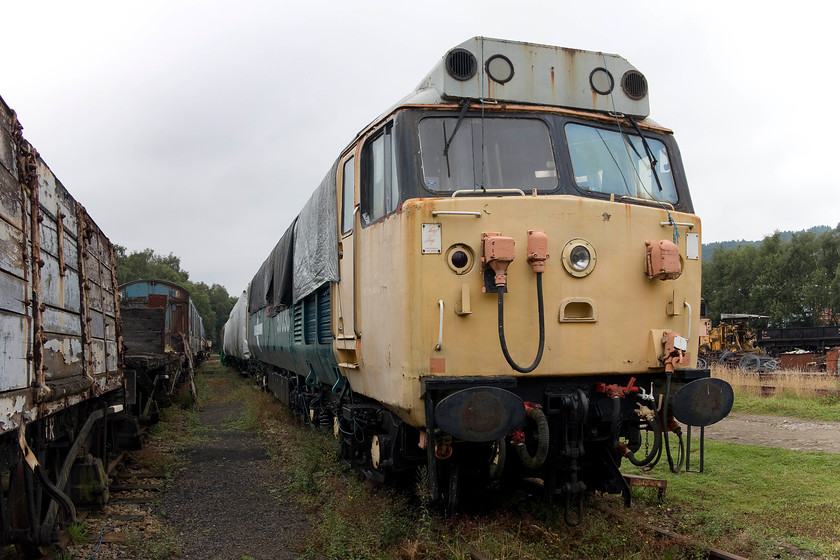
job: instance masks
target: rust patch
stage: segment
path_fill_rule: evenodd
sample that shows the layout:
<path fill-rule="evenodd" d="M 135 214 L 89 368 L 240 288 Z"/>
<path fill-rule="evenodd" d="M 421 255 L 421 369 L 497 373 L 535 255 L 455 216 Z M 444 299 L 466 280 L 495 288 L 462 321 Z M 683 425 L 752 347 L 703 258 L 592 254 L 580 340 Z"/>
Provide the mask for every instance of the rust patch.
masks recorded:
<path fill-rule="evenodd" d="M 553 99 L 555 96 L 555 68 L 553 65 L 550 69 L 550 81 L 551 81 L 550 85 Z"/>

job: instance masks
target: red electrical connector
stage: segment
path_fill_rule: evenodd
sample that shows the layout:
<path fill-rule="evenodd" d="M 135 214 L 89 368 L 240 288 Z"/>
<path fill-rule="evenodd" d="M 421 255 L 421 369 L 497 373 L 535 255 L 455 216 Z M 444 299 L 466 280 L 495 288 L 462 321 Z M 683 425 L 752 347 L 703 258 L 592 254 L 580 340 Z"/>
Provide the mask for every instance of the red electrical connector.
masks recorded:
<path fill-rule="evenodd" d="M 636 380 L 636 377 L 631 377 L 626 387 L 623 387 L 616 384 L 607 385 L 603 383 L 596 383 L 595 392 L 604 393 L 611 398 L 624 398 L 629 394 L 635 394 L 639 392 L 639 388 L 634 385 Z"/>

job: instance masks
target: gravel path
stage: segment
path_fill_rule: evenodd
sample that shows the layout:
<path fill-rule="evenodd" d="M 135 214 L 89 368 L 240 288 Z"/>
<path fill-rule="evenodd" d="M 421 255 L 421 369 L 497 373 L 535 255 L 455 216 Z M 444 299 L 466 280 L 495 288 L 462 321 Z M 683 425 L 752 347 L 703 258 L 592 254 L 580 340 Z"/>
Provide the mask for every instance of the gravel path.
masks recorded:
<path fill-rule="evenodd" d="M 162 505 L 167 521 L 176 531 L 182 547 L 181 558 L 206 560 L 295 559 L 304 545 L 308 527 L 307 518 L 294 501 L 282 494 L 283 482 L 281 475 L 270 470 L 268 457 L 257 436 L 236 426 L 242 410 L 241 403 L 206 403 L 199 415 L 204 435 L 185 452 L 185 467 L 163 499 Z"/>
<path fill-rule="evenodd" d="M 706 436 L 710 439 L 746 444 L 777 447 L 806 451 L 822 451 L 832 453 L 840 453 L 840 422 L 810 421 L 787 417 L 733 413 L 722 421 L 706 428 Z"/>

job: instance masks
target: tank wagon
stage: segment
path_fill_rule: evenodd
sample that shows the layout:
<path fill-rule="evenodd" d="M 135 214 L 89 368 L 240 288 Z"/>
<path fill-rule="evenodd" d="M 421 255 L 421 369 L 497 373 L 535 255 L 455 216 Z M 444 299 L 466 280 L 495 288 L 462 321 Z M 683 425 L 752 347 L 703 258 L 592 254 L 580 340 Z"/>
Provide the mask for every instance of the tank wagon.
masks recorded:
<path fill-rule="evenodd" d="M 507 475 L 543 479 L 546 492 L 562 500 L 568 523 L 579 523 L 585 491 L 630 492 L 618 468 L 623 457 L 642 465 L 659 459 L 661 426 L 680 432 L 676 418 L 699 427 L 721 419 L 731 407 L 731 388 L 697 367 L 701 269 L 701 221 L 695 214 L 674 133 L 650 119 L 646 76 L 618 55 L 476 37 L 450 50 L 413 92 L 362 130 L 341 154 L 253 278 L 248 293 L 247 343 L 273 393 L 311 423 L 333 427 L 345 460 L 378 481 L 427 466 L 431 496 L 457 511 L 467 482 L 474 486 Z M 656 437 L 649 449 L 642 442 L 649 434 Z M 684 385 L 680 400 L 671 393 Z"/>
<path fill-rule="evenodd" d="M 17 544 L 30 554 L 58 539 L 59 524 L 74 519 L 76 504 L 103 504 L 108 495 L 108 482 L 104 467 L 110 454 L 124 445 L 135 446 L 140 442 L 136 424 L 124 411 L 130 397 L 124 390 L 125 379 L 121 361 L 121 336 L 112 244 L 84 209 L 63 186 L 25 137 L 15 114 L 0 97 L 0 470 L 3 474 L 0 489 L 0 544 Z"/>
<path fill-rule="evenodd" d="M 139 403 L 141 421 L 150 422 L 156 421 L 158 404 L 168 403 L 168 398 L 187 377 L 181 375 L 185 372 L 192 372 L 195 364 L 205 357 L 206 340 L 202 320 L 187 290 L 171 282 L 160 280 L 139 280 L 119 285 L 120 305 L 126 366 L 137 372 L 137 382 L 146 401 Z"/>
<path fill-rule="evenodd" d="M 242 371 L 248 371 L 253 366 L 247 340 L 247 315 L 248 299 L 247 290 L 240 295 L 230 313 L 229 317 L 222 330 L 221 337 L 223 344 L 221 355 L 224 365 L 231 365 Z"/>

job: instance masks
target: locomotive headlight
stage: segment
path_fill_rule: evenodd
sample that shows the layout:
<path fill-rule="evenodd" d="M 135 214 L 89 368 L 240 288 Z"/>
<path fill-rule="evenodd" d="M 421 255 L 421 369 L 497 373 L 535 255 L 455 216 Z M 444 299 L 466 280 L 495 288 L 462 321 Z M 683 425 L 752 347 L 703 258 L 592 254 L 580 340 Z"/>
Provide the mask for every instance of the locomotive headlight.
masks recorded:
<path fill-rule="evenodd" d="M 590 265 L 591 257 L 589 250 L 583 245 L 574 247 L 570 253 L 570 264 L 572 268 L 578 271 L 583 271 Z"/>
<path fill-rule="evenodd" d="M 564 248 L 562 255 L 562 260 L 564 267 L 569 274 L 576 277 L 584 277 L 590 274 L 594 268 L 596 263 L 596 254 L 594 248 L 590 243 L 583 239 L 576 238 L 569 241 Z"/>

